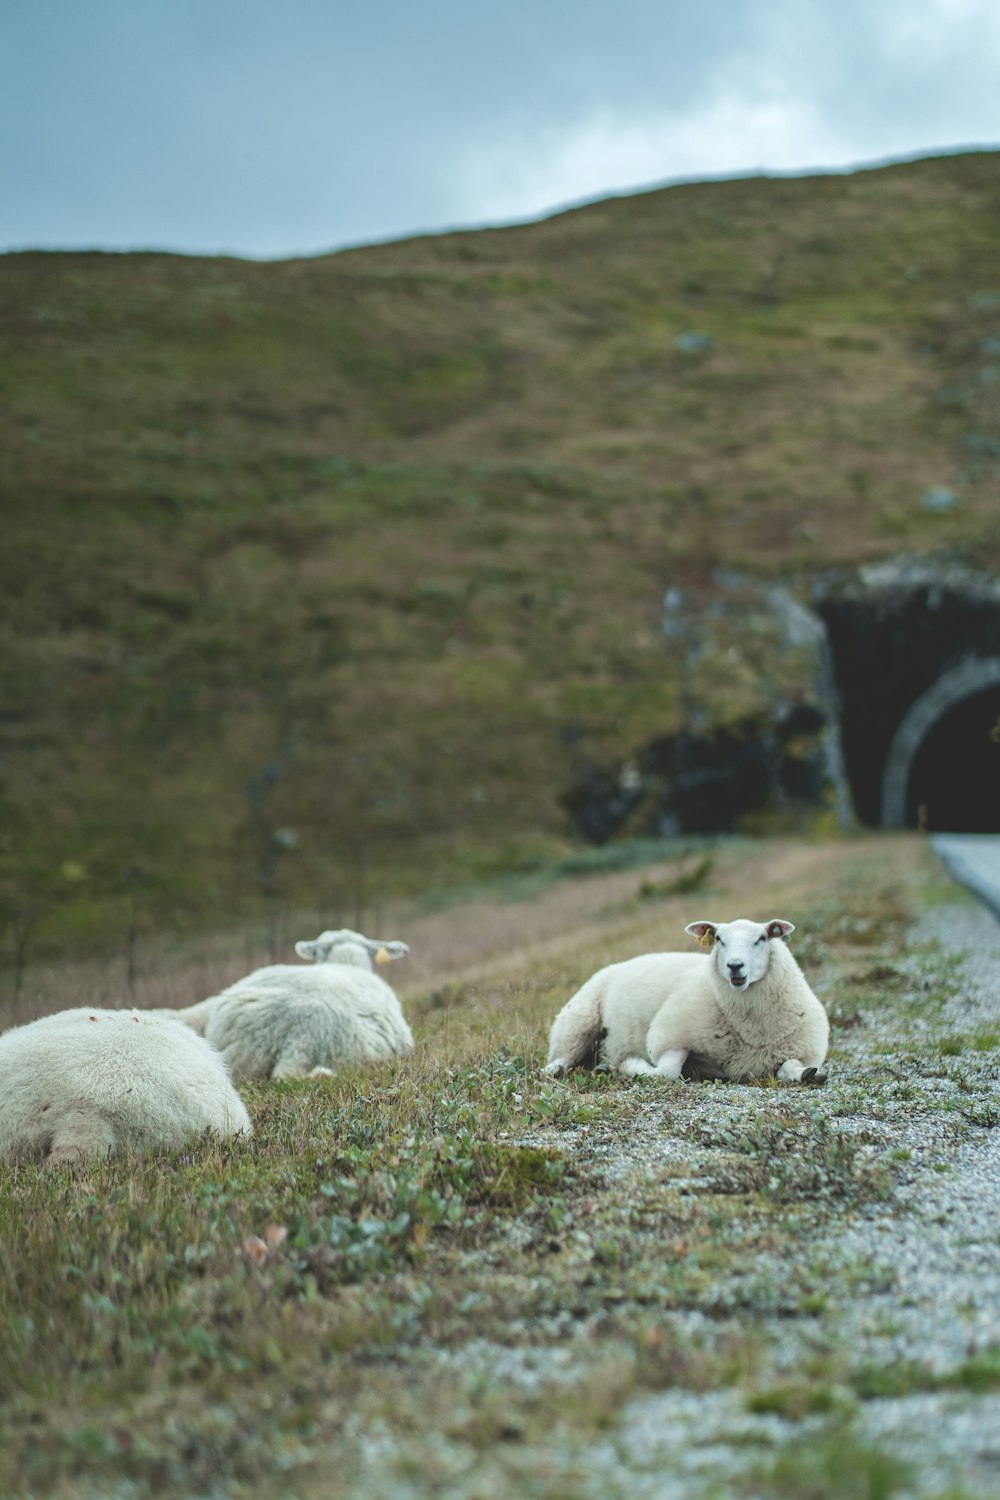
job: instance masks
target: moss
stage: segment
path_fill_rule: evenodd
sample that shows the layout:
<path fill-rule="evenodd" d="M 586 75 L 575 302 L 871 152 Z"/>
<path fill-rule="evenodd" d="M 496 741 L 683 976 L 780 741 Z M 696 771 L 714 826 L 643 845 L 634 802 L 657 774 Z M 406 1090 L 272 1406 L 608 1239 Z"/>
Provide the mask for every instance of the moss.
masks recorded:
<path fill-rule="evenodd" d="M 783 1384 L 755 1392 L 746 1399 L 747 1410 L 756 1415 L 774 1414 L 791 1421 L 799 1421 L 806 1417 L 831 1413 L 843 1409 L 845 1404 L 845 1393 L 828 1385 L 803 1382 L 792 1384 Z"/>
<path fill-rule="evenodd" d="M 767 1494 L 777 1497 L 788 1496 L 800 1500 L 886 1500 L 906 1489 L 912 1474 L 912 1465 L 859 1440 L 845 1429 L 818 1441 L 813 1438 L 790 1447 L 759 1469 L 755 1478 Z"/>
<path fill-rule="evenodd" d="M 978 1393 L 997 1390 L 1000 1386 L 1000 1351 L 995 1347 L 970 1357 L 949 1374 L 942 1383 L 948 1388 L 969 1390 Z"/>
<path fill-rule="evenodd" d="M 966 1390 L 979 1393 L 996 1390 L 1000 1385 L 1000 1353 L 993 1347 L 972 1355 L 950 1370 L 937 1370 L 925 1364 L 903 1361 L 890 1366 L 867 1366 L 853 1373 L 850 1380 L 853 1388 L 861 1400 L 895 1399 L 922 1392 L 953 1390 Z"/>
<path fill-rule="evenodd" d="M 488 1144 L 481 1144 L 475 1148 L 474 1157 L 475 1169 L 474 1184 L 468 1200 L 495 1210 L 511 1212 L 522 1210 L 539 1196 L 549 1193 L 564 1174 L 567 1165 L 551 1151 L 539 1148 Z"/>

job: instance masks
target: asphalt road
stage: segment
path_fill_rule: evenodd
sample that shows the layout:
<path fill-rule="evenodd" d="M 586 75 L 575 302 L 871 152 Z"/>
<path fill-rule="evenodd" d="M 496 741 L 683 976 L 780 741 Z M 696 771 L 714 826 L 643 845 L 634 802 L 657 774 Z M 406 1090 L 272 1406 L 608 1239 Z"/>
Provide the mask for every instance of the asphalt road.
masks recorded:
<path fill-rule="evenodd" d="M 933 846 L 951 875 L 970 890 L 1000 918 L 1000 835 L 952 834 L 937 834 L 932 837 Z"/>

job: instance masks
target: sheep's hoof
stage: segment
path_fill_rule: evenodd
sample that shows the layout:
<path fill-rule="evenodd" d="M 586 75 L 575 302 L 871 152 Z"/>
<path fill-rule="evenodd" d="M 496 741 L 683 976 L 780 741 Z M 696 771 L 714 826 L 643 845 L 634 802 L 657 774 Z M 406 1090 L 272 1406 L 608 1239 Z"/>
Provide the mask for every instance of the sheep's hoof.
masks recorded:
<path fill-rule="evenodd" d="M 543 1067 L 542 1072 L 547 1075 L 554 1078 L 560 1078 L 564 1076 L 567 1070 L 565 1065 L 561 1059 L 556 1059 Z"/>
<path fill-rule="evenodd" d="M 804 1084 L 815 1087 L 822 1086 L 826 1084 L 828 1077 L 828 1073 L 819 1073 L 816 1067 L 805 1068 L 802 1074 L 800 1081 Z"/>

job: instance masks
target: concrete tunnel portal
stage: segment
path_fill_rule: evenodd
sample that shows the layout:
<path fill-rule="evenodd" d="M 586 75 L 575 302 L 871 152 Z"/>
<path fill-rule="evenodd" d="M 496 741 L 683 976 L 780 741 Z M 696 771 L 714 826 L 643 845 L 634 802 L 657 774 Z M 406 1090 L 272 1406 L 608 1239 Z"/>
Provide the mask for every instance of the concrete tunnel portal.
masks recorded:
<path fill-rule="evenodd" d="M 893 739 L 884 769 L 881 823 L 888 828 L 924 826 L 940 832 L 1000 832 L 1000 660 L 972 659 L 946 672 L 907 712 Z"/>
<path fill-rule="evenodd" d="M 827 631 L 838 711 L 843 768 L 857 819 L 870 826 L 968 833 L 1000 833 L 1000 584 L 959 570 L 886 564 L 818 598 L 816 606 Z"/>

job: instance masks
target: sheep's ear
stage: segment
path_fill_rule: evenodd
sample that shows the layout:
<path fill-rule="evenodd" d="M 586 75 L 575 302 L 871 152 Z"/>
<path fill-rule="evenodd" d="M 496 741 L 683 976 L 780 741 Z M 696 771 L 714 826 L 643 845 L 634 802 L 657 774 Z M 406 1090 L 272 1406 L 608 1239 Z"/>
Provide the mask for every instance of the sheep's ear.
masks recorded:
<path fill-rule="evenodd" d="M 315 962 L 318 956 L 318 944 L 314 941 L 306 941 L 302 940 L 295 943 L 295 952 L 302 958 L 306 960 Z"/>
<path fill-rule="evenodd" d="M 405 942 L 393 941 L 381 944 L 374 953 L 374 960 L 376 964 L 384 964 L 406 956 L 410 950 Z"/>
<path fill-rule="evenodd" d="M 795 925 L 783 919 L 773 919 L 764 924 L 767 937 L 771 939 L 780 938 L 786 940 L 795 929 Z"/>
<path fill-rule="evenodd" d="M 705 947 L 711 946 L 715 938 L 718 923 L 707 921 L 698 921 L 688 924 L 685 928 L 686 933 L 697 938 L 700 946 Z"/>

